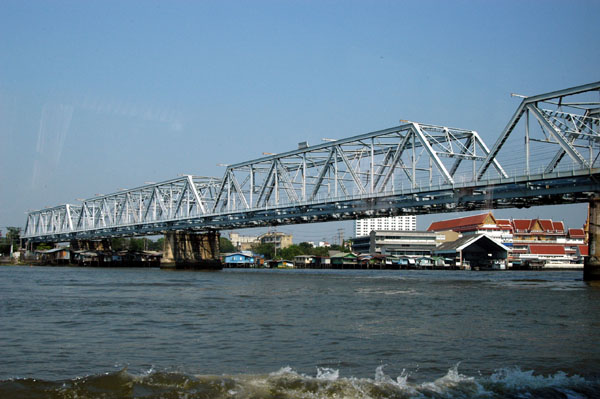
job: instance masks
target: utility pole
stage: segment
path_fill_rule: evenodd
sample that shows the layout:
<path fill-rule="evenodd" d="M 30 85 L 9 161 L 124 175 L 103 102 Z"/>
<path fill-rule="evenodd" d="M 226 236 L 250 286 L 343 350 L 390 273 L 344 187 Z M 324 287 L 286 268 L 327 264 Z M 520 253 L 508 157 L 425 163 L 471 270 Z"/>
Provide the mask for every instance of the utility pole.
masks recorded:
<path fill-rule="evenodd" d="M 338 231 L 339 244 L 343 249 L 344 237 L 344 230 L 341 228 L 340 228 L 336 231 Z"/>

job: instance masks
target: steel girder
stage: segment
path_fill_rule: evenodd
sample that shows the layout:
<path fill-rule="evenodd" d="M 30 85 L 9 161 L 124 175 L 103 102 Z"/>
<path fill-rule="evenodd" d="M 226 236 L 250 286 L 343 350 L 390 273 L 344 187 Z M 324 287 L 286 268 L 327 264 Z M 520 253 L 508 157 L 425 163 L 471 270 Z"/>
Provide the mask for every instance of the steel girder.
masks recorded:
<path fill-rule="evenodd" d="M 31 212 L 23 236 L 29 238 L 50 235 L 75 233 L 81 235 L 110 230 L 115 235 L 147 233 L 147 226 L 179 226 L 205 216 L 281 207 L 299 206 L 333 200 L 344 200 L 357 196 L 368 197 L 426 185 L 454 185 L 458 178 L 462 182 L 473 180 L 476 166 L 484 160 L 489 151 L 475 131 L 408 122 L 398 127 L 378 131 L 228 166 L 222 179 L 189 176 L 87 199 L 80 205 L 67 205 Z M 499 177 L 507 177 L 499 164 L 493 162 Z"/>
<path fill-rule="evenodd" d="M 584 201 L 599 190 L 600 103 L 597 97 L 600 87 L 599 82 L 532 97 L 525 98 L 490 151 L 475 131 L 408 122 L 396 127 L 334 141 L 228 166 L 222 178 L 187 176 L 85 200 L 81 205 L 66 205 L 29 212 L 23 237 L 32 240 L 47 241 L 155 234 L 167 230 L 198 230 L 246 227 L 350 219 L 361 217 L 455 211 L 494 207 L 525 206 L 553 203 Z M 511 176 L 500 166 L 497 156 L 525 114 L 525 156 L 517 159 L 525 171 Z M 541 156 L 545 166 L 535 176 L 530 160 L 530 143 L 555 146 L 552 156 Z M 535 131 L 530 128 L 530 114 L 540 127 Z M 575 95 L 584 95 L 583 100 L 571 100 Z M 550 185 L 562 183 L 560 191 Z M 566 159 L 572 161 L 569 168 L 564 167 Z M 590 152 L 582 155 L 582 149 Z"/>
<path fill-rule="evenodd" d="M 525 163 L 521 174 L 529 174 L 536 170 L 550 173 L 557 169 L 590 169 L 598 166 L 600 149 L 600 82 L 588 84 L 548 93 L 524 98 L 479 169 L 477 175 L 478 179 L 482 178 L 492 163 L 502 157 L 501 151 L 511 136 L 516 135 L 516 128 L 519 124 L 523 125 L 524 141 L 519 143 Z M 514 156 L 516 149 L 514 145 L 505 151 Z"/>
<path fill-rule="evenodd" d="M 191 176 L 189 175 L 167 181 L 143 186 L 133 189 L 125 190 L 112 194 L 94 197 L 83 201 L 81 205 L 74 205 L 68 204 L 29 213 L 24 233 L 24 238 L 53 234 L 91 231 L 114 227 L 134 229 L 145 224 L 184 218 L 195 217 L 206 214 L 211 207 L 220 184 L 220 180 L 216 178 Z"/>
<path fill-rule="evenodd" d="M 349 220 L 365 217 L 375 217 L 468 211 L 495 208 L 508 208 L 583 202 L 588 201 L 600 191 L 600 167 L 587 171 L 559 171 L 548 174 L 493 179 L 475 182 L 458 183 L 453 186 L 448 185 L 419 187 L 372 195 L 350 196 L 341 199 L 323 200 L 301 205 L 294 205 L 219 213 L 211 213 L 194 217 L 164 220 L 129 226 L 116 226 L 78 231 L 50 232 L 27 238 L 32 241 L 56 242 L 77 239 L 96 239 L 108 237 L 148 234 L 159 234 L 168 230 L 189 230 L 232 229 L 330 221 Z"/>
<path fill-rule="evenodd" d="M 472 181 L 477 166 L 486 159 L 489 150 L 475 131 L 436 126 L 410 122 L 400 126 L 292 151 L 238 164 L 228 166 L 212 211 L 216 213 L 267 207 L 275 207 L 287 205 L 298 205 L 309 202 L 344 198 L 357 195 L 373 195 L 408 187 L 434 183 L 453 185 L 458 177 L 463 181 Z M 507 177 L 499 163 L 493 162 L 498 176 Z"/>

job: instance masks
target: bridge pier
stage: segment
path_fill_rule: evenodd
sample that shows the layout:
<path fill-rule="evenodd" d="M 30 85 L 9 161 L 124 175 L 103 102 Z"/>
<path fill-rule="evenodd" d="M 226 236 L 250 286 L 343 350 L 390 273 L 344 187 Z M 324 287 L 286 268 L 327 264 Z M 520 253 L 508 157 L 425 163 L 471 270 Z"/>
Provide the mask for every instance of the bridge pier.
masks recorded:
<path fill-rule="evenodd" d="M 87 251 L 111 251 L 111 239 L 103 239 L 101 240 L 72 240 L 70 243 L 70 247 L 72 251 L 86 250 Z"/>
<path fill-rule="evenodd" d="M 219 270 L 223 268 L 219 256 L 219 242 L 220 234 L 216 231 L 211 231 L 204 233 L 195 233 L 182 231 L 166 232 L 164 241 L 163 256 L 161 260 L 161 268 Z"/>
<path fill-rule="evenodd" d="M 600 281 L 600 197 L 596 197 L 589 201 L 588 226 L 589 224 L 588 241 L 589 252 L 584 262 L 584 275 L 583 277 L 585 281 Z"/>

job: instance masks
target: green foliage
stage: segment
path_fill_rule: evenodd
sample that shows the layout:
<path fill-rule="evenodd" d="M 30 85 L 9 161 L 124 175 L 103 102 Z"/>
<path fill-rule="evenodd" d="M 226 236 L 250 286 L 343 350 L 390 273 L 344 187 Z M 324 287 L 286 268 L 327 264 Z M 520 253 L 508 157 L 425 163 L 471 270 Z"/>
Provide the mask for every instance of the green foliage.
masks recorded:
<path fill-rule="evenodd" d="M 325 247 L 316 247 L 318 248 L 313 248 L 309 254 L 315 256 L 329 256 L 329 249 Z"/>
<path fill-rule="evenodd" d="M 129 244 L 129 250 L 132 251 L 139 252 L 144 251 L 146 247 L 146 242 L 149 240 L 146 238 L 131 238 Z"/>
<path fill-rule="evenodd" d="M 350 253 L 351 251 L 351 249 L 346 246 L 341 246 L 336 244 L 332 244 L 330 248 L 331 250 L 344 252 L 346 253 Z"/>
<path fill-rule="evenodd" d="M 293 260 L 297 256 L 303 255 L 320 256 L 329 256 L 328 248 L 320 247 L 315 248 L 310 244 L 306 242 L 303 242 L 299 244 L 295 244 L 283 249 L 279 250 L 275 253 L 275 249 L 273 244 L 256 244 L 251 248 L 254 253 L 265 255 L 265 259 L 276 259 Z"/>
<path fill-rule="evenodd" d="M 252 251 L 257 254 L 261 254 L 264 255 L 265 259 L 273 259 L 275 255 L 275 248 L 273 244 L 267 243 L 262 243 L 260 244 L 256 244 L 252 246 Z"/>
<path fill-rule="evenodd" d="M 230 240 L 225 237 L 220 237 L 220 243 L 219 241 L 220 248 L 220 252 L 223 253 L 227 253 L 236 252 L 236 248 L 233 245 Z"/>
<path fill-rule="evenodd" d="M 135 251 L 139 252 L 147 250 L 152 251 L 163 251 L 164 238 L 162 237 L 155 241 L 145 237 L 142 238 L 113 238 L 111 241 L 111 249 L 114 251 L 120 251 L 124 250 Z"/>
<path fill-rule="evenodd" d="M 151 241 L 151 239 L 148 243 L 148 250 L 153 251 L 157 251 L 162 252 L 164 248 L 164 237 L 161 237 L 155 241 Z"/>
<path fill-rule="evenodd" d="M 19 248 L 20 244 L 20 236 L 21 228 L 17 227 L 7 227 L 7 232 L 5 237 L 0 240 L 0 254 L 8 255 L 10 252 L 11 243 L 13 246 L 13 250 L 15 251 Z"/>
<path fill-rule="evenodd" d="M 41 243 L 37 245 L 36 249 L 39 250 L 48 250 L 53 248 L 52 245 L 51 245 L 47 243 Z"/>
<path fill-rule="evenodd" d="M 313 245 L 307 242 L 302 242 L 297 245 L 301 248 L 302 248 L 303 252 L 306 254 L 310 253 L 314 248 Z"/>
<path fill-rule="evenodd" d="M 20 238 L 20 236 L 21 228 L 17 227 L 7 227 L 7 232 L 6 237 L 8 241 L 12 240 L 14 244 L 15 243 L 19 242 Z"/>
<path fill-rule="evenodd" d="M 291 245 L 291 246 L 281 249 L 278 254 L 277 258 L 280 258 L 286 260 L 293 260 L 295 256 L 304 255 L 305 253 L 302 247 L 298 245 Z"/>
<path fill-rule="evenodd" d="M 112 238 L 111 243 L 111 249 L 115 251 L 127 250 L 129 247 L 129 239 L 125 238 Z"/>

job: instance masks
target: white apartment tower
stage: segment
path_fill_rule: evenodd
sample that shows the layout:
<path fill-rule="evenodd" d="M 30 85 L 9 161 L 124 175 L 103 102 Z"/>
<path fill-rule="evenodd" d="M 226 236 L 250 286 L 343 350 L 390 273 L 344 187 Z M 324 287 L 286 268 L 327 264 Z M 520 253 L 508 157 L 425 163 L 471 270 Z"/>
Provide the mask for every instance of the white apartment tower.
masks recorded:
<path fill-rule="evenodd" d="M 355 237 L 368 236 L 372 230 L 387 230 L 410 231 L 416 231 L 416 215 L 411 215 L 409 216 L 398 216 L 375 218 L 355 220 Z"/>

